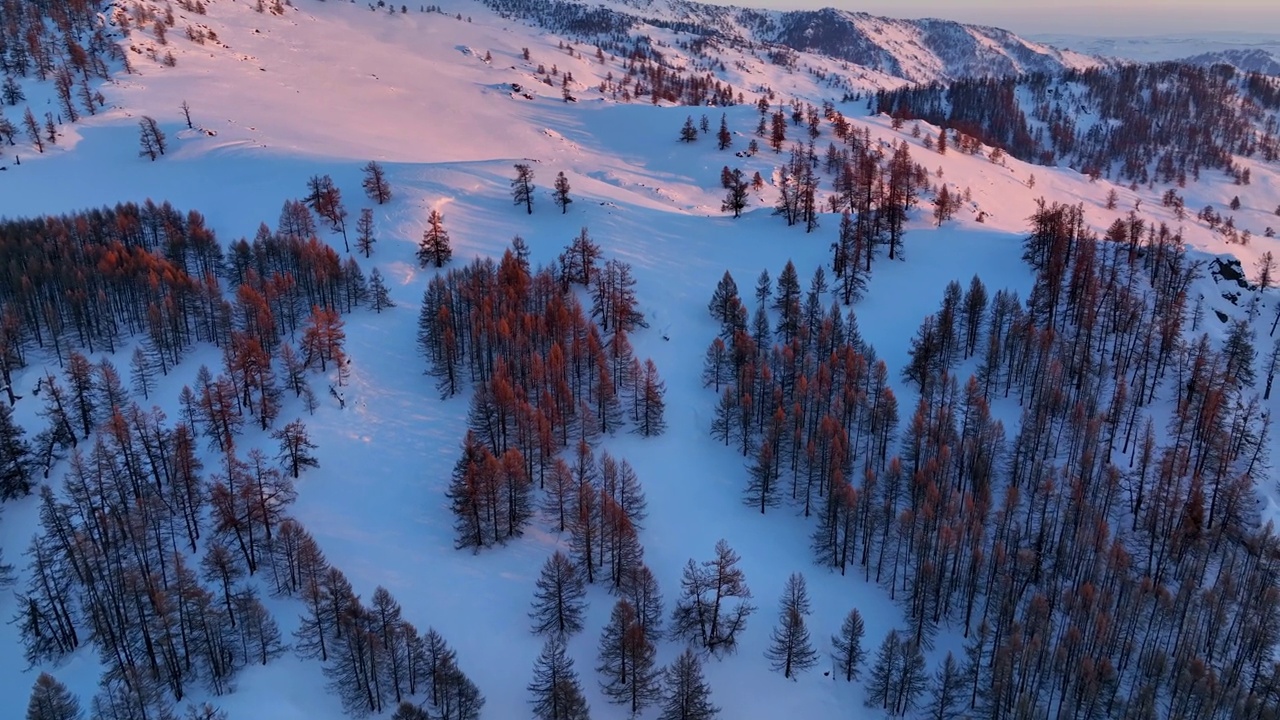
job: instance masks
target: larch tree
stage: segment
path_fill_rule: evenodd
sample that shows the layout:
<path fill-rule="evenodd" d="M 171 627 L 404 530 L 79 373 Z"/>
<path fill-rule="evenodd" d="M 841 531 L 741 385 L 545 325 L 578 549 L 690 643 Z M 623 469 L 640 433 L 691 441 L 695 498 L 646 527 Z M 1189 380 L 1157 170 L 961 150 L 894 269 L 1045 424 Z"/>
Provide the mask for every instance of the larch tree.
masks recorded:
<path fill-rule="evenodd" d="M 534 174 L 532 167 L 525 163 L 518 163 L 514 165 L 517 176 L 511 181 L 513 204 L 518 205 L 524 205 L 528 215 L 533 213 L 533 199 L 535 187 L 533 184 Z"/>
<path fill-rule="evenodd" d="M 866 654 L 862 646 L 862 641 L 865 632 L 864 623 L 859 611 L 855 608 L 850 611 L 843 622 L 837 635 L 832 636 L 832 657 L 838 674 L 843 676 L 848 683 L 858 678 Z"/>
<path fill-rule="evenodd" d="M 364 254 L 366 258 L 370 258 L 373 247 L 376 242 L 373 212 L 372 208 L 362 208 L 356 225 L 357 241 L 357 249 Z"/>
<path fill-rule="evenodd" d="M 562 170 L 557 176 L 554 185 L 554 200 L 557 206 L 561 208 L 563 214 L 567 213 L 567 206 L 574 201 L 570 196 L 570 183 Z"/>
<path fill-rule="evenodd" d="M 719 708 L 712 704 L 710 698 L 711 691 L 703 675 L 701 663 L 697 654 L 690 648 L 686 648 L 683 652 L 664 672 L 664 689 L 659 720 L 713 720 L 719 715 Z"/>
<path fill-rule="evenodd" d="M 79 701 L 63 683 L 48 673 L 41 673 L 35 682 L 31 693 L 25 717 L 26 720 L 79 720 L 83 717 Z"/>
<path fill-rule="evenodd" d="M 377 162 L 372 160 L 363 167 L 364 177 L 362 181 L 362 185 L 368 198 L 381 205 L 389 202 L 392 196 L 392 191 L 383 166 Z"/>
<path fill-rule="evenodd" d="M 450 260 L 452 254 L 449 236 L 443 225 L 443 218 L 439 210 L 432 210 L 428 219 L 428 228 L 424 232 L 423 238 L 417 251 L 417 257 L 421 267 L 427 267 L 433 265 L 438 269 Z"/>
<path fill-rule="evenodd" d="M 558 549 L 544 564 L 537 582 L 532 610 L 529 614 L 533 622 L 532 630 L 535 634 L 567 637 L 582 631 L 586 589 L 584 580 L 570 558 Z"/>
<path fill-rule="evenodd" d="M 804 576 L 794 572 L 788 578 L 781 600 L 779 625 L 773 631 L 770 645 L 765 654 L 770 661 L 773 669 L 784 673 L 784 677 L 791 678 L 795 674 L 811 668 L 817 664 L 819 655 L 812 645 L 809 633 L 805 625 L 805 617 L 812 611 Z"/>
<path fill-rule="evenodd" d="M 658 682 L 659 672 L 655 667 L 656 646 L 646 631 L 634 606 L 627 599 L 619 599 L 615 604 L 609 621 L 602 632 L 599 649 L 599 663 L 597 670 L 601 676 L 601 687 L 606 697 L 615 704 L 627 706 L 633 718 L 659 699 L 660 689 Z"/>
<path fill-rule="evenodd" d="M 533 715 L 538 720 L 589 720 L 589 706 L 583 693 L 573 660 L 567 654 L 563 639 L 555 635 L 546 641 L 535 664 L 533 681 L 527 686 L 532 696 Z"/>
<path fill-rule="evenodd" d="M 318 362 L 322 372 L 327 372 L 327 366 L 331 362 L 340 368 L 346 363 L 343 347 L 345 340 L 344 322 L 335 309 L 317 306 L 313 307 L 304 329 L 301 346 L 303 353 L 303 365 L 308 368 L 313 367 Z"/>

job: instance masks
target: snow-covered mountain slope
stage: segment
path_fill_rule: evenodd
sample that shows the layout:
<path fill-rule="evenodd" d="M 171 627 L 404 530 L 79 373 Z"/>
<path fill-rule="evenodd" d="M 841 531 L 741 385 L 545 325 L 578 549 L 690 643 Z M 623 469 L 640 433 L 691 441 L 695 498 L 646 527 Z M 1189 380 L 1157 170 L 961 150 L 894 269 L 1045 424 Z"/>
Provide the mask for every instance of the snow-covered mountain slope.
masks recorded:
<path fill-rule="evenodd" d="M 438 270 L 422 268 L 414 255 L 431 211 L 440 211 L 453 238 L 454 266 L 502 253 L 521 235 L 535 265 L 549 265 L 584 226 L 610 256 L 632 264 L 640 306 L 651 326 L 632 336 L 637 356 L 653 358 L 667 383 L 667 433 L 655 439 L 620 432 L 600 445 L 633 465 L 648 495 L 649 517 L 640 538 L 670 609 L 687 559 L 706 560 L 720 537 L 737 550 L 758 606 L 735 654 L 705 666 L 722 718 L 802 717 L 817 720 L 867 716 L 865 684 L 824 677 L 830 661 L 792 681 L 771 670 L 764 656 L 776 618 L 775 600 L 791 572 L 807 574 L 813 609 L 808 625 L 822 653 L 851 606 L 866 618 L 865 648 L 872 651 L 890 629 L 904 627 L 903 605 L 855 566 L 847 576 L 815 565 L 809 543 L 814 523 L 790 503 L 765 516 L 741 502 L 748 471 L 741 453 L 709 437 L 717 399 L 701 378 L 704 351 L 718 330 L 706 302 L 727 269 L 747 297 L 761 269 L 775 276 L 791 260 L 805 281 L 818 266 L 830 268 L 839 215 L 823 211 L 813 235 L 771 214 L 785 160 L 756 135 L 756 100 L 830 102 L 875 149 L 906 143 L 925 175 L 921 206 L 911 213 L 901 262 L 878 259 L 865 299 L 854 305 L 862 335 L 889 369 L 888 379 L 907 418 L 916 393 L 900 374 L 910 359 L 911 332 L 937 308 L 946 284 L 980 275 L 990 289 L 1030 294 L 1032 275 L 1020 256 L 1037 198 L 1082 205 L 1086 226 L 1100 234 L 1125 214 L 1179 229 L 1195 260 L 1235 256 L 1250 274 L 1263 253 L 1280 249 L 1263 229 L 1274 224 L 1280 177 L 1275 164 L 1249 160 L 1253 182 L 1238 186 L 1216 173 L 1177 191 L 1191 210 L 1241 201 L 1234 223 L 1254 236 L 1246 246 L 1160 202 L 1165 184 L 1119 186 L 1066 169 L 993 158 L 990 146 L 941 154 L 925 146 L 940 129 L 866 114 L 863 102 L 838 102 L 845 93 L 902 81 L 808 53 L 793 65 L 767 61 L 765 52 L 714 41 L 723 69 L 681 46 L 681 30 L 653 25 L 653 49 L 691 78 L 709 72 L 745 97 L 732 107 L 687 107 L 633 92 L 657 64 L 622 88 L 630 58 L 565 37 L 504 19 L 471 2 L 443 2 L 442 13 L 297 0 L 278 16 L 241 0 L 206 0 L 207 15 L 180 10 L 166 47 L 176 66 L 144 61 L 151 31 L 135 29 L 123 45 L 139 47 L 134 72 L 95 86 L 108 98 L 104 112 L 57 128 L 57 143 L 38 153 L 20 133 L 0 175 L 0 215 L 30 217 L 150 198 L 201 212 L 224 245 L 275 222 L 283 202 L 304 196 L 308 177 L 331 174 L 354 217 L 359 206 L 373 209 L 379 243 L 359 264 L 386 276 L 396 308 L 347 314 L 348 382 L 310 415 L 298 399 L 286 399 L 282 419 L 304 418 L 318 447 L 319 467 L 304 473 L 291 509 L 366 601 L 380 585 L 393 592 L 419 630 L 433 625 L 457 648 L 459 664 L 488 697 L 483 718 L 528 717 L 528 684 L 541 641 L 529 632 L 528 608 L 540 563 L 568 541 L 539 516 L 520 539 L 477 553 L 456 550 L 446 489 L 468 418 L 468 396 L 442 400 L 416 342 L 419 302 Z M 198 682 L 187 699 L 212 700 L 236 719 L 337 720 L 345 716 L 315 661 L 286 656 L 240 672 L 233 692 L 217 698 Z M 1204 328 L 1220 339 L 1229 319 L 1257 317 L 1260 340 L 1278 299 L 1275 291 L 1217 283 L 1207 274 L 1188 291 L 1205 305 Z M 595 674 L 596 642 L 615 598 L 593 586 L 585 630 L 569 643 L 597 719 L 629 716 L 604 698 Z M 0 686 L 15 714 L 35 678 L 21 658 L 18 624 L 0 624 Z M 34 350 L 14 381 L 22 395 L 14 414 L 32 435 L 46 425 L 34 390 L 45 371 L 60 373 L 54 353 Z M 40 526 L 35 496 L 5 504 L 0 545 L 27 581 L 22 551 Z M 144 401 L 180 418 L 179 392 L 202 364 L 220 368 L 223 353 L 207 344 L 183 359 Z M 96 692 L 102 665 L 88 642 L 60 662 L 39 665 L 66 681 L 85 702 Z M 721 171 L 726 165 L 763 176 L 743 218 L 732 220 L 722 210 Z M 395 194 L 386 206 L 363 199 L 360 167 L 371 158 L 383 161 Z M 138 156 L 138 119 L 153 116 L 170 138 L 169 152 L 154 163 Z M 512 204 L 510 182 L 517 162 L 535 170 L 534 214 Z M 953 219 L 934 227 L 928 204 L 941 186 L 965 199 Z M 929 666 L 962 647 L 960 624 L 944 622 Z M 269 600 L 287 639 L 304 610 L 300 600 Z M 39 115 L 58 106 L 48 85 L 28 80 L 23 88 Z M 992 403 L 1012 439 L 1022 410 L 1016 397 Z M 574 201 L 563 214 L 553 205 L 549 187 L 564 171 Z M 707 113 L 712 131 L 679 143 L 680 125 Z M 241 448 L 275 449 L 268 435 L 247 426 Z M 218 40 L 198 44 L 180 36 L 185 25 L 214 31 Z M 7 592 L 0 596 L 0 617 L 15 617 L 24 608 Z M 1273 503 L 1241 511 L 1252 521 L 1280 516 Z M 715 128 L 723 113 L 732 147 L 716 150 Z M 661 639 L 658 662 L 675 658 L 683 643 Z M 815 140 L 819 152 L 836 139 L 825 119 Z M 202 443 L 201 456 L 212 475 L 222 459 Z M 342 235 L 322 229 L 322 240 L 344 255 Z M 61 491 L 65 461 L 42 483 Z M 321 390 L 338 377 L 332 372 L 313 380 Z M 195 128 L 188 128 L 179 105 L 186 100 Z M 575 103 L 562 98 L 566 72 Z M 783 118 L 790 138 L 806 136 Z M 976 357 L 956 371 L 976 372 Z M 820 194 L 834 190 L 825 174 Z M 115 356 L 126 367 L 128 347 Z"/>
<path fill-rule="evenodd" d="M 937 19 L 912 20 L 896 19 L 832 8 L 797 11 L 769 11 L 675 0 L 620 0 L 607 4 L 577 3 L 570 0 L 484 0 L 502 13 L 530 19 L 546 28 L 588 36 L 610 32 L 642 31 L 647 27 L 663 27 L 694 35 L 736 43 L 776 45 L 796 51 L 817 53 L 911 82 L 921 83 L 965 77 L 986 77 L 1090 67 L 1099 63 L 1092 57 L 1033 42 L 1001 29 Z"/>

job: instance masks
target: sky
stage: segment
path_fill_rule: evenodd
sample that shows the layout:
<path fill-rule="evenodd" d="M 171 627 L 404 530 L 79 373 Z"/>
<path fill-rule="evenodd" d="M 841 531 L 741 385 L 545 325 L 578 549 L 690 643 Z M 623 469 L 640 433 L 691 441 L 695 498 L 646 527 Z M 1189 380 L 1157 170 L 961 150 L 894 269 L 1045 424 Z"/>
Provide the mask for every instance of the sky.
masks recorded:
<path fill-rule="evenodd" d="M 1077 34 L 1112 37 L 1119 36 L 1248 32 L 1253 33 L 1266 32 L 1280 34 L 1280 2 L 1273 0 L 1087 0 L 1083 2 L 1046 2 L 1042 0 L 964 0 L 957 2 L 942 0 L 710 0 L 719 4 L 733 4 L 782 9 L 795 9 L 831 6 L 844 9 L 902 18 L 935 17 L 1002 27 L 1021 34 Z"/>

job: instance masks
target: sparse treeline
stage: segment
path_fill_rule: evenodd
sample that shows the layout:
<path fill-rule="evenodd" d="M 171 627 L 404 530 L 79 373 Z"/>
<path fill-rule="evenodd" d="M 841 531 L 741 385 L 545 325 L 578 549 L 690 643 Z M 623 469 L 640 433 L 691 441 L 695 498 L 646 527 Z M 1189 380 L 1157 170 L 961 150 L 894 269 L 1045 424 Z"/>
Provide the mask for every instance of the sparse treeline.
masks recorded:
<path fill-rule="evenodd" d="M 258 588 L 265 584 L 276 594 L 296 597 L 307 607 L 296 635 L 298 654 L 324 661 L 326 678 L 348 712 L 359 716 L 425 692 L 445 718 L 474 718 L 484 700 L 457 667 L 452 652 L 434 630 L 421 638 L 386 590 L 379 587 L 368 606 L 361 603 L 340 571 L 328 564 L 311 535 L 286 514 L 294 496 L 292 477 L 301 450 L 304 464 L 312 464 L 301 423 L 290 423 L 278 434 L 282 449 L 275 460 L 255 449 L 242 456 L 233 444 L 224 450 L 218 467 L 206 475 L 196 450 L 196 429 L 181 421 L 170 428 L 159 410 L 145 411 L 132 404 L 103 409 L 106 418 L 87 449 L 77 448 L 71 456 L 65 489 L 59 496 L 45 486 L 40 500 L 40 530 L 27 552 L 29 576 L 15 615 L 30 663 L 54 661 L 90 641 L 106 669 L 92 708 L 95 717 L 159 717 L 198 685 L 219 696 L 232 690 L 235 673 L 248 664 L 265 664 L 286 650 L 279 629 L 259 598 Z"/>
<path fill-rule="evenodd" d="M 132 60 L 112 32 L 118 31 L 129 37 L 134 27 L 143 28 L 154 36 L 154 42 L 137 42 L 133 50 L 166 67 L 177 63 L 172 53 L 163 49 L 168 31 L 176 22 L 172 9 L 162 13 L 148 4 L 134 4 L 130 11 L 122 7 L 109 8 L 99 0 L 74 0 L 56 3 L 31 3 L 7 0 L 0 5 L 0 71 L 3 82 L 0 98 L 0 134 L 9 145 L 14 144 L 15 129 L 11 120 L 5 117 L 4 106 L 17 106 L 28 100 L 17 79 L 30 78 L 51 84 L 56 102 L 44 115 L 43 127 L 36 127 L 37 120 L 29 104 L 22 114 L 28 140 L 35 151 L 44 152 L 45 143 L 56 144 L 59 136 L 57 126 L 94 115 L 105 106 L 105 98 L 93 85 L 106 80 L 116 68 L 132 73 Z M 111 14 L 111 24 L 100 21 L 105 14 Z"/>
<path fill-rule="evenodd" d="M 1018 78 L 979 78 L 878 92 L 875 108 L 898 119 L 922 119 L 1005 150 L 1022 160 L 1050 165 L 1062 161 L 1087 174 L 1141 183 L 1159 182 L 1184 184 L 1208 169 L 1219 169 L 1243 181 L 1248 171 L 1234 162 L 1235 155 L 1258 156 L 1270 163 L 1280 157 L 1280 136 L 1275 115 L 1260 109 L 1280 107 L 1274 82 L 1257 75 L 1243 75 L 1226 65 L 1209 68 L 1177 63 L 1154 63 L 1074 70 L 1056 78 L 1035 74 Z M 1098 117 L 1101 127 L 1080 127 L 1079 115 L 1086 111 Z"/>
<path fill-rule="evenodd" d="M 717 78 L 715 70 L 723 68 L 708 60 L 706 68 L 688 68 L 676 63 L 648 35 L 629 36 L 628 31 L 636 22 L 635 18 L 601 8 L 585 8 L 572 3 L 559 1 L 531 3 L 524 0 L 486 0 L 485 5 L 503 17 L 522 19 L 563 34 L 584 38 L 582 50 L 561 42 L 560 49 L 572 57 L 591 57 L 600 64 L 616 63 L 618 73 L 609 70 L 597 90 L 617 100 L 659 102 L 663 101 L 693 106 L 707 105 L 730 106 L 744 102 L 743 95 L 730 84 Z M 546 85 L 561 85 L 567 101 L 571 99 L 572 75 L 544 62 L 537 62 L 538 74 Z M 690 23 L 649 18 L 646 22 L 678 29 L 692 28 Z M 527 64 L 535 62 L 526 48 L 523 59 Z"/>
<path fill-rule="evenodd" d="M 287 648 L 258 594 L 261 588 L 298 597 L 308 608 L 296 637 L 299 652 L 309 657 L 318 645 L 330 686 L 351 714 L 365 714 L 428 691 L 433 717 L 474 719 L 484 701 L 434 630 L 421 639 L 381 587 L 366 608 L 298 522 L 286 517 L 294 496 L 293 479 L 317 463 L 306 429 L 299 420 L 277 426 L 283 392 L 291 390 L 313 409 L 308 371 L 334 368 L 341 383 L 346 369 L 340 309 L 351 309 L 367 295 L 360 270 L 314 238 L 314 222 L 303 203 L 286 202 L 278 234 L 262 227 L 254 241 L 237 240 L 225 255 L 199 215 L 149 203 L 2 225 L 7 273 L 30 278 L 4 286 L 3 367 L 7 379 L 35 346 L 60 357 L 64 372 L 42 376 L 27 402 L 41 402 L 44 427 L 31 441 L 13 422 L 7 405 L 0 418 L 0 455 L 4 498 L 30 493 L 34 473 L 68 459 L 64 490 L 41 489 L 40 530 L 26 553 L 27 574 L 15 618 L 30 663 L 54 662 L 85 644 L 92 644 L 105 668 L 100 691 L 89 706 L 92 717 L 164 717 L 197 686 L 219 695 L 231 691 L 237 671 L 248 664 L 268 662 Z M 144 411 L 132 398 L 151 396 L 157 377 L 180 359 L 182 350 L 201 340 L 223 348 L 220 373 L 203 366 L 179 397 L 179 417 L 173 425 L 158 408 Z M 240 449 L 239 436 L 249 420 L 280 443 L 276 456 Z M 109 357 L 94 363 L 80 350 L 113 352 L 140 336 L 125 378 Z M 217 461 L 206 474 L 202 441 Z M 222 282 L 235 288 L 234 299 L 223 299 Z M 43 699 L 58 689 L 36 686 Z"/>
<path fill-rule="evenodd" d="M 887 149 L 873 144 L 868 127 L 859 133 L 833 105 L 827 102 L 823 107 L 797 102 L 772 108 L 763 98 L 757 105 L 760 115 L 756 134 L 779 154 L 788 140 L 788 123 L 805 131 L 808 142 L 793 141 L 788 161 L 776 170 L 773 177 L 778 191 L 773 213 L 782 216 L 789 226 L 802 224 L 809 233 L 818 228 L 820 212 L 829 212 L 841 215 L 839 238 L 833 245 L 834 259 L 832 267 L 840 284 L 838 296 L 847 304 L 860 297 L 875 258 L 885 248 L 889 259 L 902 259 L 905 224 L 920 195 L 931 187 L 929 170 L 913 161 L 907 142 Z M 738 216 L 746 206 L 748 187 L 762 188 L 764 181 L 757 175 L 749 184 L 741 171 L 723 167 L 720 180 L 727 193 L 721 209 Z M 822 134 L 824 118 L 829 123 L 832 139 L 820 157 L 816 141 Z M 722 118 L 719 149 L 728 148 L 731 138 Z M 822 193 L 824 177 L 830 192 Z"/>
<path fill-rule="evenodd" d="M 812 541 L 818 563 L 843 571 L 852 566 L 885 586 L 906 611 L 907 625 L 886 641 L 873 676 L 872 701 L 897 715 L 908 711 L 928 684 L 916 657 L 944 624 L 967 637 L 966 662 L 941 671 L 930 702 L 997 719 L 1059 713 L 1069 717 L 1131 716 L 1269 717 L 1280 701 L 1272 650 L 1280 629 L 1275 572 L 1280 549 L 1268 528 L 1257 528 L 1253 484 L 1264 472 L 1267 423 L 1255 385 L 1253 339 L 1246 323 L 1234 324 L 1221 351 L 1204 337 L 1184 339 L 1188 288 L 1200 268 L 1186 260 L 1177 235 L 1133 218 L 1117 223 L 1103 240 L 1086 231 L 1079 207 L 1040 204 L 1025 251 L 1037 279 L 1027 303 L 1003 290 L 990 295 L 979 280 L 948 286 L 938 313 L 927 317 L 913 340 L 903 378 L 920 393 L 913 414 L 900 433 L 886 369 L 857 335 L 856 321 L 819 305 L 825 285 L 820 270 L 804 300 L 790 264 L 774 287 L 764 275 L 755 294 L 759 309 L 751 323 L 731 276 L 722 280 L 710 308 L 723 329 L 707 353 L 705 382 L 722 393 L 711 433 L 750 457 L 745 501 L 764 512 L 784 501 L 818 518 Z M 1011 442 L 989 408 L 998 398 L 1016 399 L 1023 413 Z M 966 361 L 977 369 L 962 385 L 954 373 Z"/>

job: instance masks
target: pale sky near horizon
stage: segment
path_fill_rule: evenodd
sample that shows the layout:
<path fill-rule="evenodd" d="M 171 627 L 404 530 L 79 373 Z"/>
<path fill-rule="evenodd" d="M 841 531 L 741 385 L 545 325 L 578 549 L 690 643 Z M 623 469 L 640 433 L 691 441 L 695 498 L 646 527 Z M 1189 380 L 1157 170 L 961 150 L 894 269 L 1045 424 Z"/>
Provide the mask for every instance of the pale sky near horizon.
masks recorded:
<path fill-rule="evenodd" d="M 1078 3 L 1036 0 L 791 0 L 710 0 L 719 4 L 731 4 L 778 9 L 805 9 L 831 6 L 842 9 L 903 18 L 933 17 L 1002 27 L 1021 34 L 1048 33 L 1105 36 L 1217 33 L 1231 32 L 1280 34 L 1280 0 L 1089 0 Z"/>

